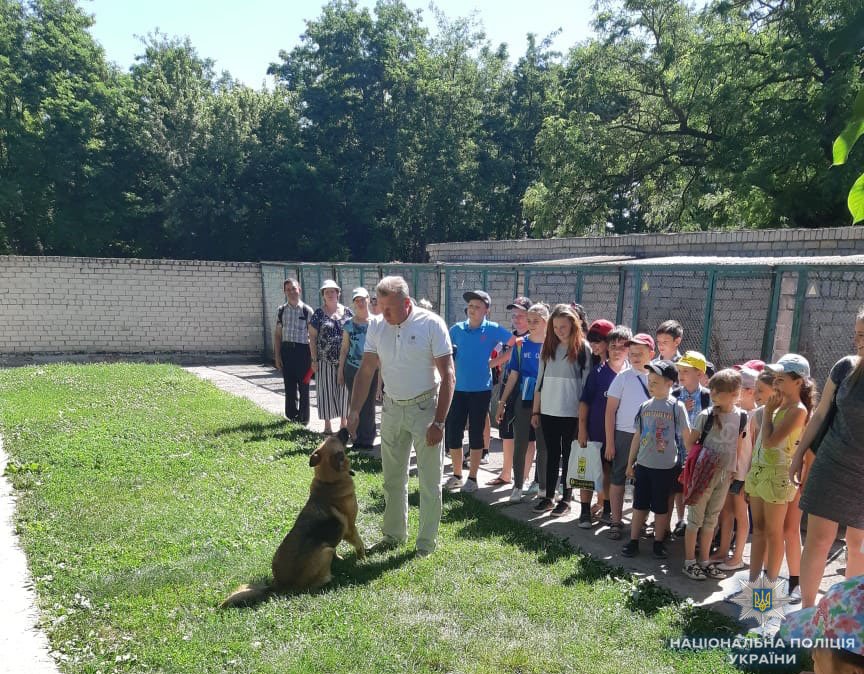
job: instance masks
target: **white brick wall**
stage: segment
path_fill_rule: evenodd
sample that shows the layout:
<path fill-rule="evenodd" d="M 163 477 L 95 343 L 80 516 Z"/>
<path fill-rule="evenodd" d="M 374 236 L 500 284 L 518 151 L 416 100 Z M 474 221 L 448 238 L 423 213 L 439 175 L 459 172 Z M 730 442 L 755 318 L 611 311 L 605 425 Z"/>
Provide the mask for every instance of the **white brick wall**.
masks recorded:
<path fill-rule="evenodd" d="M 260 265 L 251 263 L 50 257 L 0 256 L 0 354 L 211 352 L 257 353 L 263 350 L 262 304 Z"/>
<path fill-rule="evenodd" d="M 304 299 L 314 307 L 318 305 L 317 279 L 340 277 L 346 287 L 359 281 L 360 265 L 178 261 L 0 256 L 0 363 L 51 355 L 106 354 L 186 354 L 269 355 L 276 308 L 283 300 L 281 284 L 286 275 L 298 274 L 305 279 Z M 825 257 L 748 259 L 748 270 L 735 270 L 743 261 L 729 258 L 675 258 L 564 265 L 475 264 L 417 268 L 417 297 L 445 297 L 444 315 L 449 323 L 464 319 L 462 292 L 485 286 L 493 299 L 491 319 L 510 324 L 505 305 L 526 288 L 533 301 L 568 302 L 576 298 L 577 270 L 583 272 L 582 299 L 590 318 L 616 318 L 620 267 L 626 273 L 621 320 L 631 325 L 635 301 L 639 301 L 638 329 L 653 332 L 662 320 L 676 317 L 685 327 L 685 348 L 701 348 L 709 268 L 718 271 L 709 354 L 721 365 L 758 356 L 767 330 L 774 327 L 774 358 L 790 347 L 796 302 L 798 268 L 783 271 L 775 326 L 765 325 L 771 300 L 771 267 L 784 263 L 808 270 L 814 293 L 801 306 L 799 351 L 811 359 L 817 379 L 822 382 L 832 364 L 849 350 L 855 310 L 864 300 L 864 255 L 852 258 Z M 382 273 L 402 273 L 413 284 L 412 265 L 363 265 L 364 283 L 371 288 Z M 790 241 L 808 241 L 814 233 L 789 231 Z"/>
<path fill-rule="evenodd" d="M 772 254 L 787 256 L 851 255 L 864 253 L 864 227 L 840 227 L 811 230 L 749 230 L 714 232 L 693 232 L 662 234 L 635 234 L 616 236 L 460 242 L 427 245 L 430 262 L 520 262 L 569 258 L 596 255 L 622 254 L 643 257 L 657 257 L 671 255 L 727 255 L 745 257 L 757 257 Z"/>

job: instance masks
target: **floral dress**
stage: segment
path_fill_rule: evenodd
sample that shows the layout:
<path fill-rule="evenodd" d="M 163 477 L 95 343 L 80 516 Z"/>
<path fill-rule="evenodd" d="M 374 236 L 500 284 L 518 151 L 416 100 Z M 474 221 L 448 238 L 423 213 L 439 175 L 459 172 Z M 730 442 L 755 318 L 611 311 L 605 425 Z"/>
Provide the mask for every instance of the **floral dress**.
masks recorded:
<path fill-rule="evenodd" d="M 351 310 L 339 304 L 341 315 L 337 318 L 330 316 L 321 308 L 316 309 L 310 320 L 310 326 L 317 330 L 317 345 L 318 371 L 316 375 L 316 389 L 318 416 L 323 420 L 346 416 L 348 411 L 348 387 L 338 385 L 338 363 L 344 327 L 353 317 Z"/>

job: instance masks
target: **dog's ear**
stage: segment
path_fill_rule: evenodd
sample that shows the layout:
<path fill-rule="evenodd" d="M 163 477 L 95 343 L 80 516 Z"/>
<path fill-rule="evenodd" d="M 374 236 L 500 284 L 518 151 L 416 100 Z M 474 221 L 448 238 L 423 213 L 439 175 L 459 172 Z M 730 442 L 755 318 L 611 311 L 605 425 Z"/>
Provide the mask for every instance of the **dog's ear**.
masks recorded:
<path fill-rule="evenodd" d="M 337 437 L 342 444 L 347 447 L 347 445 L 350 439 L 350 435 L 347 428 L 343 428 L 338 431 Z"/>
<path fill-rule="evenodd" d="M 341 451 L 334 454 L 331 454 L 330 459 L 331 464 L 334 470 L 340 470 L 345 459 L 345 453 Z"/>
<path fill-rule="evenodd" d="M 311 454 L 309 460 L 309 467 L 315 467 L 320 463 L 322 459 L 320 452 L 317 450 Z"/>

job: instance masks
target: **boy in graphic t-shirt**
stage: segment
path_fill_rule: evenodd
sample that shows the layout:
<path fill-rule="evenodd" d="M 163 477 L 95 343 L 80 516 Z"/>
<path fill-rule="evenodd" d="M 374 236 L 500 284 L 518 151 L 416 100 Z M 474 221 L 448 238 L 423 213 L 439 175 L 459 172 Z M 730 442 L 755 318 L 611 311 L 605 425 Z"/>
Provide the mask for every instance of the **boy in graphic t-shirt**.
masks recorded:
<path fill-rule="evenodd" d="M 677 383 L 678 373 L 672 361 L 660 360 L 648 363 L 648 388 L 652 397 L 641 405 L 636 416 L 636 432 L 633 436 L 627 466 L 627 476 L 635 479 L 635 483 L 630 541 L 622 548 L 622 555 L 632 557 L 638 554 L 640 532 L 650 510 L 655 513 L 655 538 L 653 546 L 654 557 L 661 560 L 667 557 L 664 541 L 667 532 L 670 513 L 669 503 L 673 485 L 677 477 L 676 466 L 680 463 L 683 438 L 690 430 L 689 422 L 684 404 L 670 395 L 673 384 Z"/>

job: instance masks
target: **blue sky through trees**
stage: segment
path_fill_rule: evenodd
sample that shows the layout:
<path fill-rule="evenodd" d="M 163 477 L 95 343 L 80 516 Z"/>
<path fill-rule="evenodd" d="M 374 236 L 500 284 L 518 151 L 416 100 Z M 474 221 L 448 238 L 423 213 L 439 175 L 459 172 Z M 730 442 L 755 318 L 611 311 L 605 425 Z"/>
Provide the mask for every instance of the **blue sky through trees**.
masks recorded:
<path fill-rule="evenodd" d="M 216 60 L 216 72 L 227 70 L 246 85 L 258 88 L 267 79 L 266 70 L 271 62 L 278 61 L 279 49 L 289 50 L 297 44 L 305 26 L 304 20 L 318 18 L 324 0 L 246 0 L 241 3 L 216 3 L 199 0 L 150 0 L 146 2 L 118 2 L 114 0 L 81 0 L 80 7 L 96 18 L 92 33 L 105 49 L 107 58 L 126 70 L 143 50 L 138 38 L 157 29 L 169 36 L 188 36 L 200 56 Z M 559 28 L 563 31 L 553 44 L 556 49 L 564 51 L 591 33 L 592 2 L 584 0 L 439 0 L 435 4 L 450 19 L 466 16 L 475 10 L 492 44 L 507 42 L 513 62 L 525 51 L 525 34 L 532 31 L 541 39 Z M 422 10 L 425 25 L 434 30 L 435 20 L 427 0 L 405 0 L 409 8 Z M 374 7 L 374 0 L 361 0 L 360 6 Z"/>

